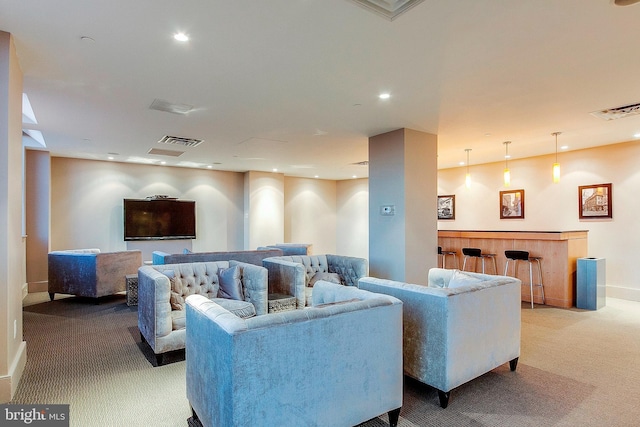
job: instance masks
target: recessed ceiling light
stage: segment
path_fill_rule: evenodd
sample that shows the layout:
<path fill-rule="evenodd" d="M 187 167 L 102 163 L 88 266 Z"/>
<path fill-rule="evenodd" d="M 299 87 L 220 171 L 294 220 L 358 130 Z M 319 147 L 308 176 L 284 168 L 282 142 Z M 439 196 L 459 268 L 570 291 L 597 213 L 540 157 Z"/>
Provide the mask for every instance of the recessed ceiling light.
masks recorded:
<path fill-rule="evenodd" d="M 189 37 L 185 34 L 181 32 L 174 34 L 174 39 L 181 42 L 185 42 L 189 40 Z"/>
<path fill-rule="evenodd" d="M 207 168 L 211 169 L 214 167 L 212 165 L 208 165 Z"/>
<path fill-rule="evenodd" d="M 319 178 L 319 176 L 317 175 L 315 175 L 314 178 Z"/>
<path fill-rule="evenodd" d="M 637 133 L 632 136 L 635 138 L 640 138 L 640 133 Z"/>
<path fill-rule="evenodd" d="M 279 170 L 277 168 L 273 168 L 272 170 L 273 172 L 277 172 Z"/>
<path fill-rule="evenodd" d="M 388 93 L 381 93 L 379 96 L 380 99 L 388 99 L 390 98 L 390 94 Z"/>
<path fill-rule="evenodd" d="M 162 165 L 166 165 L 166 161 L 161 161 L 160 164 Z"/>
<path fill-rule="evenodd" d="M 108 156 L 108 160 L 114 160 L 114 157 L 112 156 Z"/>
<path fill-rule="evenodd" d="M 358 177 L 355 175 L 353 175 L 352 178 L 354 178 L 354 179 Z"/>
<path fill-rule="evenodd" d="M 465 165 L 465 162 L 464 161 L 460 161 L 459 164 L 461 166 Z"/>
<path fill-rule="evenodd" d="M 95 39 L 91 38 L 93 37 L 85 36 L 81 36 L 80 39 L 81 41 L 91 43 L 95 42 Z"/>
<path fill-rule="evenodd" d="M 565 145 L 564 145 L 560 147 L 561 150 L 565 150 L 569 148 L 569 146 Z"/>

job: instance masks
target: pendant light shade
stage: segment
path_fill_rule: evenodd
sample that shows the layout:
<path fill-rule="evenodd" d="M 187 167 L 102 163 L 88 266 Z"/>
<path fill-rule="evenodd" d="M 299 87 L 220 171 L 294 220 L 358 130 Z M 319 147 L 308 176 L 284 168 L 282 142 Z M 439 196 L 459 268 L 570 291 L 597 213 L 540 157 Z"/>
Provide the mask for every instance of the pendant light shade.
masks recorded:
<path fill-rule="evenodd" d="M 465 149 L 466 154 L 467 158 L 466 165 L 465 186 L 468 188 L 472 187 L 471 186 L 471 177 L 469 169 L 469 154 L 471 150 L 472 149 Z"/>
<path fill-rule="evenodd" d="M 506 141 L 503 143 L 505 146 L 505 159 L 504 180 L 504 186 L 509 188 L 510 184 L 510 171 L 508 165 L 508 158 L 509 160 L 508 148 L 511 141 Z"/>
<path fill-rule="evenodd" d="M 552 171 L 553 181 L 555 183 L 559 183 L 560 179 L 560 165 L 558 162 L 558 141 L 557 143 L 558 135 L 562 133 L 560 132 L 555 132 L 551 134 L 555 136 L 555 161 L 553 165 Z"/>

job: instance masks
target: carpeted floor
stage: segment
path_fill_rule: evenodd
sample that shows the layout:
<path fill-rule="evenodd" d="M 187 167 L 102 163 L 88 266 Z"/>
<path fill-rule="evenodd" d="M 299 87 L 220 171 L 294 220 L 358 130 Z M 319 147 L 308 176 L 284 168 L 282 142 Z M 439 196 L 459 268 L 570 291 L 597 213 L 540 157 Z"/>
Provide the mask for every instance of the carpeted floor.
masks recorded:
<path fill-rule="evenodd" d="M 522 304 L 522 349 L 517 371 L 512 372 L 504 365 L 454 390 L 447 410 L 439 408 L 436 390 L 409 379 L 405 380 L 404 402 L 398 426 L 536 426 L 636 426 L 640 415 L 640 303 L 608 298 L 606 307 L 596 312 L 538 306 L 533 310 Z M 46 292 L 27 296 L 24 309 L 24 338 L 27 343 L 27 365 L 12 404 L 70 404 L 71 426 L 194 426 L 185 393 L 185 370 L 184 353 L 172 353 L 169 364 L 156 368 L 152 352 L 140 340 L 137 324 L 137 309 L 126 305 L 124 296 L 107 297 L 98 305 L 80 298 L 68 297 L 49 302 Z M 386 414 L 365 423 L 360 427 L 388 426 Z"/>

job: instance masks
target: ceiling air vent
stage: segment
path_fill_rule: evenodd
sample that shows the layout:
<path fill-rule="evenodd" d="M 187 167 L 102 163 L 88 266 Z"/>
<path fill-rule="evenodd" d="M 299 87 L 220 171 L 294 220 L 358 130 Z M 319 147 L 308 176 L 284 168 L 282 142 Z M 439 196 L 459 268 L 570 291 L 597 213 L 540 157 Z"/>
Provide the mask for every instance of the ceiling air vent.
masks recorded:
<path fill-rule="evenodd" d="M 149 108 L 153 110 L 163 111 L 169 113 L 185 115 L 191 111 L 192 111 L 194 107 L 190 105 L 174 103 L 167 101 L 159 99 L 155 99 L 152 103 Z"/>
<path fill-rule="evenodd" d="M 597 117 L 601 118 L 605 120 L 613 120 L 623 118 L 628 116 L 640 114 L 640 103 L 639 103 L 629 105 L 592 112 L 591 114 Z"/>
<path fill-rule="evenodd" d="M 362 161 L 358 162 L 352 163 L 352 165 L 361 166 L 367 166 L 369 165 L 369 161 Z"/>
<path fill-rule="evenodd" d="M 148 154 L 165 156 L 176 157 L 180 156 L 180 155 L 184 154 L 184 151 L 165 150 L 152 148 L 148 152 Z"/>
<path fill-rule="evenodd" d="M 195 147 L 201 144 L 204 140 L 189 138 L 165 135 L 157 142 L 171 145 L 179 145 L 187 147 Z"/>

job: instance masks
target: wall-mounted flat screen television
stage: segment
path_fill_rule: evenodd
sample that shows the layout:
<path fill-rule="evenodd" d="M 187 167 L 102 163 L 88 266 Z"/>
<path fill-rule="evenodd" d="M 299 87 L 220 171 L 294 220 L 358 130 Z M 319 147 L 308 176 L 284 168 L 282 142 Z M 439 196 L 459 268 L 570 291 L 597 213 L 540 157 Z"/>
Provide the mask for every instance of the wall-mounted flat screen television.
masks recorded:
<path fill-rule="evenodd" d="M 147 199 L 124 199 L 124 240 L 160 240 L 183 239 L 196 239 L 196 231 L 195 201 L 180 200 L 165 198 L 151 198 Z"/>

